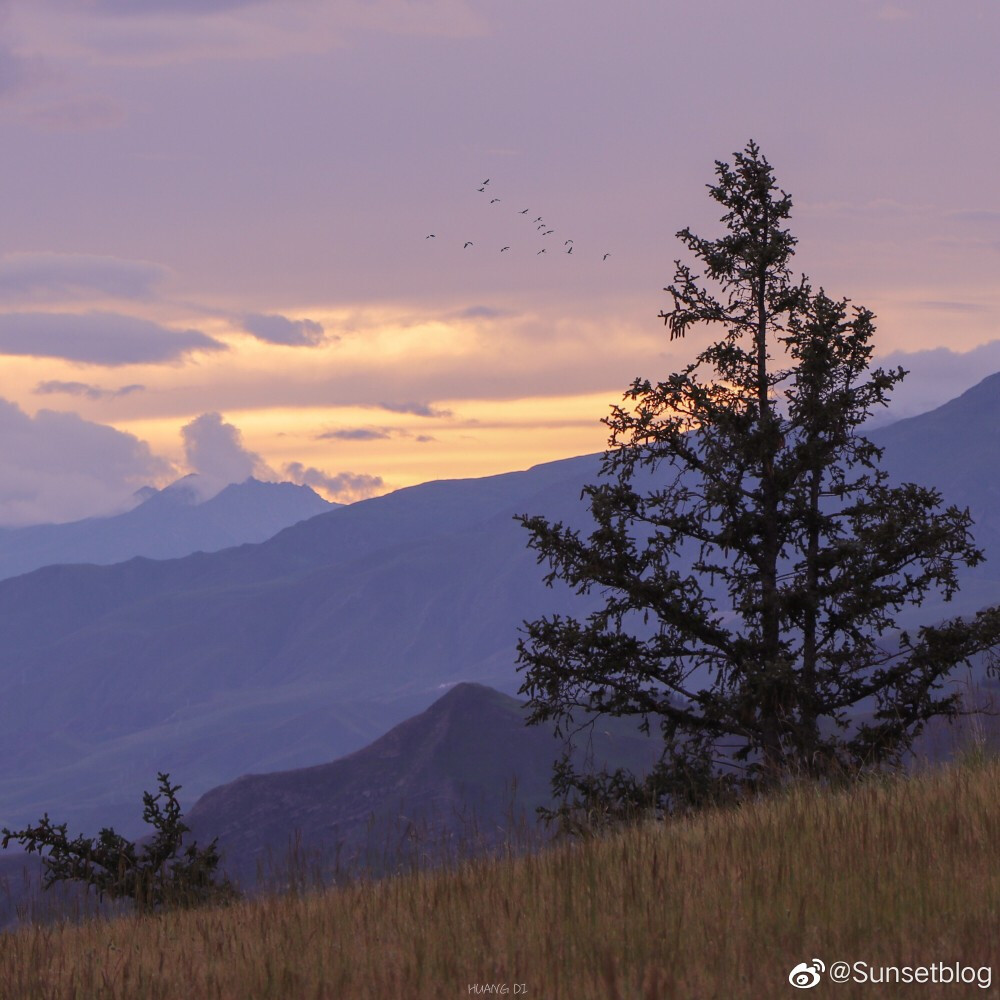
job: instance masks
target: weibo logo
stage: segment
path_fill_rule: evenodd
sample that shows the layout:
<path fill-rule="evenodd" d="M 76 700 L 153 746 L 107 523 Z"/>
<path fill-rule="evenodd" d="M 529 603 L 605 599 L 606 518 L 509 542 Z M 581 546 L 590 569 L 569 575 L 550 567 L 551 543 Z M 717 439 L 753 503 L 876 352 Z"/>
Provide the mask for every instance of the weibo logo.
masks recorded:
<path fill-rule="evenodd" d="M 791 985 L 800 989 L 809 989 L 815 987 L 820 981 L 821 973 L 825 971 L 825 963 L 819 959 L 813 959 L 811 963 L 802 962 L 795 966 L 789 974 L 788 979 Z"/>

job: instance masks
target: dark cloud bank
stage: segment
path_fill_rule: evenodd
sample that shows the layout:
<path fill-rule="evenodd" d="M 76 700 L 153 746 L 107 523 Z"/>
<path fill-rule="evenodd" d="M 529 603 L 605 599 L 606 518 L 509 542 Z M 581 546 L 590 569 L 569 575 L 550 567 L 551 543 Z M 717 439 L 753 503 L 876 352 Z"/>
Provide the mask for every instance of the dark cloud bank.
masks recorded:
<path fill-rule="evenodd" d="M 115 313 L 95 311 L 83 314 L 32 313 L 9 313 L 0 315 L 0 353 L 23 356 L 52 357 L 104 366 L 173 362 L 194 351 L 217 351 L 226 349 L 224 344 L 196 330 L 177 331 L 146 320 Z"/>
<path fill-rule="evenodd" d="M 250 314 L 242 318 L 241 325 L 245 331 L 260 340 L 273 344 L 289 346 L 316 346 L 330 340 L 321 324 L 312 320 L 292 320 L 277 314 Z"/>

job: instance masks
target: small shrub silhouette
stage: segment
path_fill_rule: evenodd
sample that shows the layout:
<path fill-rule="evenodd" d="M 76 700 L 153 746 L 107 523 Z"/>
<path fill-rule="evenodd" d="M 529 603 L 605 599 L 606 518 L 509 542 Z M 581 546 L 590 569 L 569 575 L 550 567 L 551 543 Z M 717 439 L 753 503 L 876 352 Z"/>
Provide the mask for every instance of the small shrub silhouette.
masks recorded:
<path fill-rule="evenodd" d="M 2 847 L 6 849 L 12 840 L 20 843 L 27 852 L 41 854 L 44 867 L 43 888 L 47 889 L 57 882 L 73 881 L 94 887 L 101 901 L 105 898 L 131 900 L 141 913 L 169 907 L 187 907 L 232 901 L 239 895 L 227 878 L 216 882 L 216 872 L 220 859 L 216 838 L 203 849 L 195 843 L 182 847 L 183 836 L 191 829 L 183 822 L 176 794 L 181 785 L 170 785 L 169 774 L 160 772 L 158 776 L 158 793 L 143 792 L 143 820 L 154 828 L 156 835 L 140 847 L 109 828 L 102 829 L 95 840 L 81 835 L 72 840 L 67 837 L 67 824 L 54 824 L 46 813 L 37 824 L 18 831 L 2 828 Z"/>

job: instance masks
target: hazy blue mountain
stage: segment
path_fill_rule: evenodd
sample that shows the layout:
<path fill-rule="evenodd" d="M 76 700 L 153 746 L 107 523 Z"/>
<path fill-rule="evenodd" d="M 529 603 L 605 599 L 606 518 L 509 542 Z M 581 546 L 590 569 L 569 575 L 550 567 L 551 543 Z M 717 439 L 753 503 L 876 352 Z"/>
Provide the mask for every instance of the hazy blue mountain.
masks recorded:
<path fill-rule="evenodd" d="M 1000 372 L 988 377 L 955 399 L 930 412 L 902 420 L 871 434 L 871 438 L 886 449 L 887 463 L 895 478 L 936 486 L 950 503 L 970 507 L 976 522 L 975 536 L 979 544 L 995 551 L 1000 561 Z M 987 571 L 995 578 L 1000 576 L 1000 566 Z"/>
<path fill-rule="evenodd" d="M 423 484 L 304 521 L 262 543 L 160 562 L 140 558 L 114 566 L 53 566 L 0 583 L 0 760 L 0 822 L 30 822 L 46 810 L 86 829 L 109 823 L 138 833 L 136 802 L 163 769 L 184 786 L 185 802 L 242 774 L 305 767 L 350 754 L 435 700 L 443 686 L 471 680 L 512 694 L 520 684 L 513 665 L 520 622 L 550 613 L 585 613 L 586 602 L 560 585 L 548 590 L 514 513 L 537 513 L 581 527 L 588 521 L 579 497 L 582 484 L 595 480 L 600 459 L 588 455 L 489 478 Z M 886 447 L 885 464 L 902 476 L 941 485 L 950 499 L 972 508 L 984 546 L 1000 558 L 993 514 L 1000 469 L 996 457 L 1000 378 L 994 376 L 940 409 L 872 433 Z M 964 590 L 950 606 L 928 606 L 921 620 L 972 610 L 1000 599 L 998 557 L 966 577 Z M 951 464 L 959 447 L 977 467 L 982 475 L 961 477 Z"/>
<path fill-rule="evenodd" d="M 203 499 L 199 476 L 191 474 L 162 490 L 145 487 L 136 493 L 137 505 L 126 512 L 113 516 L 62 523 L 0 529 L 0 579 L 23 574 L 46 565 L 83 563 L 108 565 L 140 556 L 159 559 L 180 557 L 198 551 L 211 552 L 249 542 L 261 542 L 290 525 L 340 506 L 326 501 L 307 486 L 285 483 L 266 483 L 251 478 L 242 483 L 229 485 L 208 499 Z"/>
<path fill-rule="evenodd" d="M 964 573 L 961 593 L 949 605 L 940 600 L 927 600 L 920 616 L 904 616 L 904 622 L 925 621 L 936 613 L 943 617 L 972 611 L 987 604 L 1000 603 L 1000 372 L 988 377 L 955 399 L 929 412 L 898 421 L 869 435 L 884 451 L 884 464 L 896 482 L 907 481 L 937 488 L 947 503 L 969 509 L 974 520 L 973 534 L 977 544 L 986 554 L 986 560 L 977 567 Z"/>
<path fill-rule="evenodd" d="M 359 866 L 379 871 L 413 859 L 413 852 L 430 861 L 439 860 L 445 850 L 472 852 L 505 839 L 523 844 L 540 836 L 535 807 L 551 803 L 551 767 L 564 748 L 548 727 L 525 727 L 526 713 L 520 701 L 488 687 L 460 682 L 420 714 L 401 723 L 367 747 L 336 761 L 308 768 L 245 776 L 206 793 L 185 816 L 194 839 L 203 844 L 218 836 L 225 870 L 246 886 L 252 886 L 259 871 L 271 885 L 279 881 L 293 845 L 308 869 Z M 643 773 L 656 759 L 655 741 L 614 720 L 595 727 L 590 740 L 581 740 L 577 751 L 588 750 L 590 767 L 623 766 Z"/>

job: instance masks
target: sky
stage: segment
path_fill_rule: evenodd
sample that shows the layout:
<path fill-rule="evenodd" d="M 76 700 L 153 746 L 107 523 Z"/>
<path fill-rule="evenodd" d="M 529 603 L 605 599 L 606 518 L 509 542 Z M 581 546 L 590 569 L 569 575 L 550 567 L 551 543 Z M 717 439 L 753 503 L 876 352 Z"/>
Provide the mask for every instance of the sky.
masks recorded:
<path fill-rule="evenodd" d="M 134 490 L 194 471 L 216 480 L 291 479 L 343 503 L 432 479 L 488 475 L 603 449 L 607 431 L 600 421 L 635 377 L 664 378 L 698 353 L 697 333 L 671 343 L 660 319 L 683 227 L 717 235 L 719 212 L 705 192 L 715 165 L 754 138 L 792 198 L 797 267 L 834 297 L 846 296 L 876 312 L 878 361 L 910 369 L 891 413 L 900 417 L 937 406 L 1000 368 L 1000 219 L 997 43 L 1000 9 L 994 0 L 961 3 L 785 0 L 674 2 L 663 0 L 184 0 L 0 0 L 0 171 L 5 190 L 0 229 L 0 526 L 66 520 L 120 510 Z"/>

